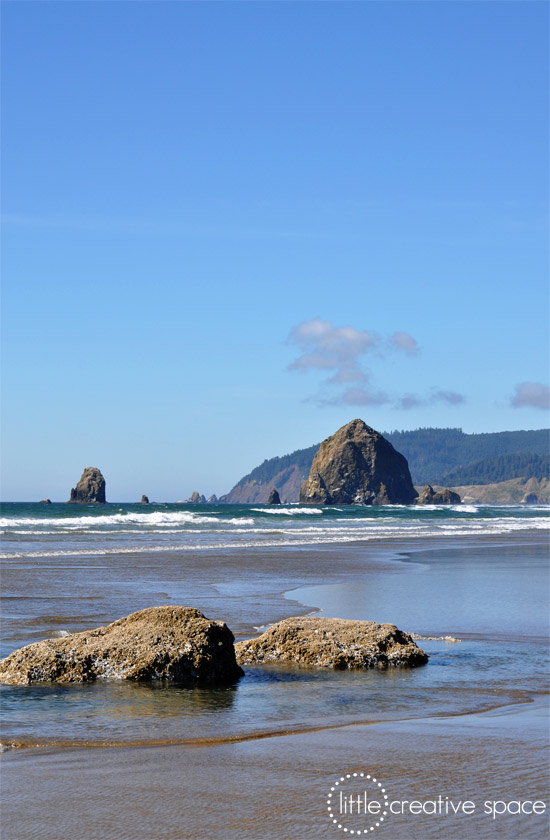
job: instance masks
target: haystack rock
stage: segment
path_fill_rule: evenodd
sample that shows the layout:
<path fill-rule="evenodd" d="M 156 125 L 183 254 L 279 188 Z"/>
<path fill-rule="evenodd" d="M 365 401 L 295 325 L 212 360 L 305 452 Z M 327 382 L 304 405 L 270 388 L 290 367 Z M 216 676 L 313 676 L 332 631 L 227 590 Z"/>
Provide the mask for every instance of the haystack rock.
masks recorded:
<path fill-rule="evenodd" d="M 276 488 L 273 488 L 270 493 L 267 502 L 268 505 L 281 505 L 281 501 L 280 496 Z"/>
<path fill-rule="evenodd" d="M 105 490 L 105 480 L 100 470 L 92 467 L 84 468 L 83 473 L 76 487 L 71 490 L 69 503 L 85 504 L 106 503 Z"/>
<path fill-rule="evenodd" d="M 141 498 L 140 504 L 149 504 L 149 499 L 147 495 L 143 494 Z"/>
<path fill-rule="evenodd" d="M 313 617 L 287 618 L 275 624 L 256 639 L 240 642 L 235 645 L 237 660 L 240 664 L 253 664 L 278 661 L 293 662 L 305 665 L 342 669 L 386 668 L 390 666 L 407 666 L 412 667 L 425 664 L 429 656 L 417 646 L 410 634 L 400 631 L 395 625 L 372 622 Z"/>
<path fill-rule="evenodd" d="M 24 685 L 40 682 L 82 683 L 108 678 L 151 681 L 163 680 L 186 684 L 225 684 L 235 682 L 244 673 L 236 662 L 233 635 L 225 623 L 209 620 L 197 609 L 178 606 L 162 606 L 142 610 L 103 627 L 32 644 L 17 650 L 0 662 L 0 683 Z"/>
<path fill-rule="evenodd" d="M 314 458 L 308 478 L 302 486 L 300 493 L 300 503 L 325 505 L 340 504 L 372 505 L 413 504 L 418 494 L 414 488 L 406 459 L 379 433 L 357 418 L 344 426 L 323 442 Z"/>
<path fill-rule="evenodd" d="M 459 494 L 447 488 L 443 488 L 437 491 L 432 486 L 427 484 L 422 491 L 416 500 L 416 504 L 422 505 L 426 504 L 453 505 L 461 503 L 461 498 Z"/>

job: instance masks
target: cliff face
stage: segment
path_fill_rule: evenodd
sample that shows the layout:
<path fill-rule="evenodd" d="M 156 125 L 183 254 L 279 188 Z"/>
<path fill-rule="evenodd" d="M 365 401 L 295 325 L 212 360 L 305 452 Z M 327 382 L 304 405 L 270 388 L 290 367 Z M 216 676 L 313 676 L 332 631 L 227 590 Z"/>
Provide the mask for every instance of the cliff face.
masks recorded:
<path fill-rule="evenodd" d="M 350 504 L 371 505 L 394 504 L 413 504 L 417 496 L 406 460 L 385 438 L 358 418 L 344 426 L 323 442 L 314 458 L 308 479 L 303 484 L 300 493 L 300 504 Z"/>
<path fill-rule="evenodd" d="M 105 480 L 100 470 L 96 468 L 89 467 L 84 469 L 83 473 L 76 487 L 71 490 L 69 503 L 83 504 L 106 503 L 105 488 Z"/>
<path fill-rule="evenodd" d="M 293 465 L 284 469 L 264 483 L 253 480 L 235 486 L 226 496 L 222 497 L 223 503 L 238 504 L 267 504 L 270 492 L 274 486 L 278 491 L 281 500 L 292 502 L 298 501 L 300 489 L 306 475 L 298 466 Z"/>

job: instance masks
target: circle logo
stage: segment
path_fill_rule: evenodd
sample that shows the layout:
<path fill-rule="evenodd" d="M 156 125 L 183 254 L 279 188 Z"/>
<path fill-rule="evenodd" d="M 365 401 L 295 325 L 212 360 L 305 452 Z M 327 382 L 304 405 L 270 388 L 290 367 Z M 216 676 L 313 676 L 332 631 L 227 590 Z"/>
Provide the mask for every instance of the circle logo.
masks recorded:
<path fill-rule="evenodd" d="M 357 836 L 370 834 L 384 823 L 388 814 L 388 796 L 381 782 L 372 774 L 358 771 L 345 774 L 334 781 L 327 796 L 327 808 L 328 818 L 335 828 L 345 834 Z"/>

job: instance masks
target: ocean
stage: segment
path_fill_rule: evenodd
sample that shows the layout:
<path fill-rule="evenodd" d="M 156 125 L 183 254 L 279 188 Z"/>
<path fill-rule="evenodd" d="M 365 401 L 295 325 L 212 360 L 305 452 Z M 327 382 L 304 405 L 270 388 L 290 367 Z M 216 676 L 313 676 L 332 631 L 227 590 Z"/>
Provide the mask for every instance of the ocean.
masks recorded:
<path fill-rule="evenodd" d="M 548 506 L 358 507 L 131 505 L 78 506 L 13 503 L 2 507 L 2 656 L 25 644 L 104 624 L 142 608 L 163 604 L 196 606 L 210 618 L 225 620 L 238 639 L 251 637 L 287 615 L 312 614 L 389 622 L 416 634 L 431 660 L 422 668 L 381 672 L 335 672 L 277 665 L 246 668 L 246 675 L 235 686 L 213 689 L 106 682 L 87 685 L 0 686 L 3 797 L 2 836 L 14 840 L 42 837 L 114 840 L 151 836 L 166 838 L 234 838 L 339 837 L 362 832 L 393 840 L 432 838 L 459 840 L 548 836 L 548 813 L 528 813 L 526 802 L 548 802 L 548 658 L 549 617 Z M 326 795 L 342 773 L 374 773 L 401 802 L 420 801 L 422 813 L 393 813 L 379 824 L 348 815 L 348 833 L 327 818 Z M 437 794 L 443 802 L 474 801 L 474 812 L 426 813 Z M 496 815 L 486 803 L 507 802 L 504 813 Z"/>

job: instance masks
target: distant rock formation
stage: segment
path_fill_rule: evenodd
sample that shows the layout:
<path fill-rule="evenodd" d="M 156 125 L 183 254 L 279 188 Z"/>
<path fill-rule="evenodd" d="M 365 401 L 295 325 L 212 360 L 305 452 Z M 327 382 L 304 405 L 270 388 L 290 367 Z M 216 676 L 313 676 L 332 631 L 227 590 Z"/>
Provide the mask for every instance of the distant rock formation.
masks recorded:
<path fill-rule="evenodd" d="M 426 484 L 417 499 L 415 504 L 422 505 L 432 504 L 447 505 L 461 504 L 461 498 L 459 494 L 447 488 L 443 488 L 437 491 L 430 485 Z"/>
<path fill-rule="evenodd" d="M 302 486 L 300 493 L 300 503 L 325 505 L 340 504 L 374 505 L 393 504 L 413 504 L 417 496 L 406 460 L 383 436 L 360 420 L 356 419 L 344 426 L 323 442 L 313 460 L 309 476 Z"/>
<path fill-rule="evenodd" d="M 149 504 L 149 499 L 147 495 L 143 494 L 141 498 L 140 504 Z"/>
<path fill-rule="evenodd" d="M 193 491 L 190 498 L 186 499 L 184 503 L 189 504 L 206 504 L 207 502 L 205 496 L 200 494 L 197 491 Z"/>
<path fill-rule="evenodd" d="M 214 494 L 210 496 L 207 501 L 208 504 L 217 504 L 220 502 L 219 501 L 216 495 Z"/>
<path fill-rule="evenodd" d="M 536 493 L 531 492 L 526 494 L 523 498 L 521 503 L 523 504 L 530 505 L 537 504 L 541 503 L 541 500 Z"/>
<path fill-rule="evenodd" d="M 52 504 L 51 500 L 49 498 L 45 498 L 38 503 L 43 504 Z"/>
<path fill-rule="evenodd" d="M 135 680 L 164 680 L 187 684 L 225 684 L 234 682 L 244 673 L 236 663 L 233 635 L 225 623 L 206 619 L 197 609 L 178 606 L 162 606 L 141 610 L 106 626 L 32 644 L 17 650 L 0 663 L 0 683 L 24 685 L 40 682 L 83 683 L 108 678 Z"/>
<path fill-rule="evenodd" d="M 100 470 L 92 467 L 86 467 L 76 487 L 71 490 L 69 503 L 83 504 L 106 503 L 105 490 L 105 480 Z"/>
<path fill-rule="evenodd" d="M 280 496 L 276 488 L 272 488 L 267 501 L 267 505 L 281 505 L 281 501 Z"/>
<path fill-rule="evenodd" d="M 263 662 L 282 661 L 339 669 L 386 668 L 390 666 L 414 666 L 426 664 L 429 656 L 417 646 L 410 634 L 400 631 L 395 625 L 372 622 L 312 617 L 286 619 L 275 624 L 256 639 L 240 642 L 235 645 L 237 660 L 240 664 L 255 664 Z"/>

